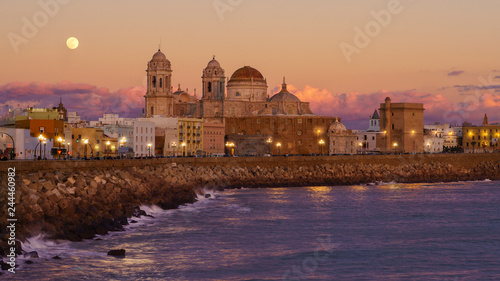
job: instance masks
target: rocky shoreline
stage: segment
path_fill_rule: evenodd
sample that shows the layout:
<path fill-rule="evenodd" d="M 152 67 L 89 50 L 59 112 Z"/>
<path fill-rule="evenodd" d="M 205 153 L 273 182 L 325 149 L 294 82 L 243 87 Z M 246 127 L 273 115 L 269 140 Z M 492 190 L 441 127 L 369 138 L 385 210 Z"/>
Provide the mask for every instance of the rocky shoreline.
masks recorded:
<path fill-rule="evenodd" d="M 379 181 L 404 183 L 465 181 L 491 179 L 500 181 L 500 161 L 483 162 L 470 170 L 442 163 L 434 163 L 430 164 L 418 163 L 395 166 L 379 164 L 321 164 L 313 166 L 249 167 L 233 167 L 182 165 L 167 164 L 155 166 L 141 167 L 56 171 L 41 171 L 34 173 L 20 174 L 16 176 L 17 189 L 16 212 L 19 226 L 16 230 L 16 239 L 22 241 L 29 237 L 43 233 L 52 239 L 64 239 L 75 241 L 92 238 L 97 234 L 105 234 L 109 231 L 122 230 L 129 217 L 145 214 L 140 212 L 138 206 L 146 204 L 159 206 L 164 209 L 173 209 L 183 204 L 195 202 L 197 194 L 205 190 L 219 190 L 231 188 L 250 187 L 250 188 L 328 185 L 343 185 L 366 184 Z M 7 245 L 6 221 L 1 221 L 0 226 L 0 258 L 6 257 Z M 0 194 L 0 206 L 6 206 L 6 189 L 1 189 Z M 6 208 L 1 208 L 0 217 L 7 217 Z M 22 250 L 18 246 L 17 253 L 22 255 Z"/>

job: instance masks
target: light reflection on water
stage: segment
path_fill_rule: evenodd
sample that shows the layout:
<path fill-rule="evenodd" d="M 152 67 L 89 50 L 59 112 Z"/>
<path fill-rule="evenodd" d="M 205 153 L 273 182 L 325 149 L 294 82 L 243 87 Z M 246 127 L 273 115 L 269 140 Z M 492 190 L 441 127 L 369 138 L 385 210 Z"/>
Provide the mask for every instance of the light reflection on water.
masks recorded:
<path fill-rule="evenodd" d="M 114 233 L 98 241 L 64 244 L 57 247 L 50 245 L 40 251 L 41 258 L 35 259 L 32 265 L 22 265 L 17 274 L 8 276 L 10 280 L 27 280 L 36 276 L 36 280 L 246 280 L 280 280 L 283 276 L 300 280 L 491 280 L 500 279 L 500 182 L 477 182 L 471 183 L 428 184 L 402 184 L 392 183 L 374 186 L 285 188 L 229 190 L 220 197 L 205 200 L 179 210 L 156 213 L 156 219 L 145 219 L 126 232 Z M 126 258 L 116 258 L 105 255 L 109 249 L 127 249 Z M 61 260 L 50 259 L 55 254 L 61 256 Z"/>

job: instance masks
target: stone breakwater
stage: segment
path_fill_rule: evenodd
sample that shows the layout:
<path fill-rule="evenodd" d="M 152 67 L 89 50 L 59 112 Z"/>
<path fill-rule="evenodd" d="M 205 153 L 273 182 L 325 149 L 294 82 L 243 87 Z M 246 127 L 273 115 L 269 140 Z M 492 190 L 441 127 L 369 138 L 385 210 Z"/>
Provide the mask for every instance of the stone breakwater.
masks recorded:
<path fill-rule="evenodd" d="M 20 240 L 43 233 L 54 239 L 66 239 L 74 241 L 93 238 L 95 234 L 105 234 L 109 231 L 120 230 L 130 217 L 142 214 L 137 207 L 144 204 L 157 205 L 165 209 L 176 208 L 182 204 L 195 202 L 197 194 L 207 190 L 246 187 L 269 187 L 365 184 L 378 181 L 406 183 L 413 182 L 434 182 L 480 180 L 488 179 L 500 181 L 500 161 L 482 162 L 473 168 L 462 168 L 443 163 L 434 163 L 430 164 L 418 163 L 395 166 L 384 164 L 323 164 L 306 166 L 248 167 L 236 167 L 177 165 L 167 164 L 155 166 L 141 167 L 54 171 L 41 171 L 34 173 L 22 173 L 16 176 L 17 188 L 16 213 L 19 224 L 16 238 Z M 7 247 L 6 219 L 6 200 L 5 179 L 2 175 L 2 189 L 0 189 L 0 215 L 1 219 L 0 224 L 0 257 L 5 255 Z"/>

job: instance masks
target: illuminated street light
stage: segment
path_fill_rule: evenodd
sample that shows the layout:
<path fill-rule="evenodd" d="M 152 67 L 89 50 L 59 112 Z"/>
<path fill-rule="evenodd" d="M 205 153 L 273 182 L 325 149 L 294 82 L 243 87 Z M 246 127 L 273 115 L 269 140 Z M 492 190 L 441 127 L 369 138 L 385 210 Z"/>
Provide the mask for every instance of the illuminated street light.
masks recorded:
<path fill-rule="evenodd" d="M 321 147 L 320 152 L 321 156 L 323 153 L 322 154 L 323 146 L 325 143 L 326 142 L 322 139 L 319 141 L 320 149 Z"/>
<path fill-rule="evenodd" d="M 271 137 L 270 137 L 265 141 L 268 143 L 269 147 L 269 152 L 267 153 L 271 154 L 271 145 L 273 141 Z"/>
<path fill-rule="evenodd" d="M 150 158 L 151 156 L 151 150 L 152 144 L 150 143 L 147 144 L 148 148 L 148 152 Z"/>
<path fill-rule="evenodd" d="M 280 154 L 281 143 L 279 141 L 276 145 L 278 150 L 278 157 Z"/>
<path fill-rule="evenodd" d="M 186 144 L 184 141 L 181 145 L 183 148 L 183 156 L 186 156 Z"/>

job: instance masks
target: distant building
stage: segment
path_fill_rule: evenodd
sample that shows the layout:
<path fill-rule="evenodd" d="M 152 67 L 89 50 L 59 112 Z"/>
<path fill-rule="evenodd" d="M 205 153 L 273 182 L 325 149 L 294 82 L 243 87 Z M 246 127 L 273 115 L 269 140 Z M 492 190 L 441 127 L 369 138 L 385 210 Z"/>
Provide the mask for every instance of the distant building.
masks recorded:
<path fill-rule="evenodd" d="M 422 103 L 391 103 L 391 99 L 387 97 L 384 103 L 380 104 L 380 124 L 383 134 L 380 134 L 377 140 L 377 145 L 381 151 L 389 152 L 408 153 L 423 153 L 423 124 L 424 108 Z"/>
<path fill-rule="evenodd" d="M 488 119 L 486 113 L 485 115 L 482 126 L 475 126 L 469 123 L 464 122 L 462 129 L 463 138 L 462 142 L 462 146 L 465 152 L 473 153 L 476 152 L 490 152 L 496 150 L 500 150 L 499 142 L 500 138 L 500 124 L 488 124 Z"/>
<path fill-rule="evenodd" d="M 223 123 L 208 122 L 204 122 L 203 129 L 203 150 L 205 154 L 209 156 L 212 155 L 222 155 L 225 151 L 225 122 Z"/>
<path fill-rule="evenodd" d="M 323 148 L 323 153 L 328 152 L 327 134 L 328 126 L 337 118 L 331 117 L 309 115 L 305 116 L 297 115 L 277 116 L 271 115 L 269 116 L 237 117 L 229 117 L 225 119 L 226 123 L 226 143 L 230 144 L 234 144 L 235 155 L 293 154 L 319 154 Z M 326 144 L 320 145 L 321 139 Z"/>
<path fill-rule="evenodd" d="M 441 153 L 443 152 L 444 144 L 445 139 L 440 135 L 434 134 L 425 134 L 424 137 L 424 152 L 427 153 Z"/>
<path fill-rule="evenodd" d="M 136 157 L 142 157 L 155 156 L 155 123 L 148 121 L 136 121 L 133 123 L 134 151 Z"/>
<path fill-rule="evenodd" d="M 361 147 L 359 147 L 357 139 L 357 135 L 350 130 L 346 129 L 346 127 L 340 122 L 340 118 L 336 118 L 328 128 L 329 150 L 329 155 L 344 154 L 355 154 L 360 153 Z"/>
<path fill-rule="evenodd" d="M 357 137 L 357 144 L 359 153 L 366 153 L 380 150 L 377 147 L 377 136 L 381 134 L 380 129 L 380 118 L 377 110 L 376 109 L 371 117 L 370 117 L 368 129 L 365 131 L 356 131 Z"/>

